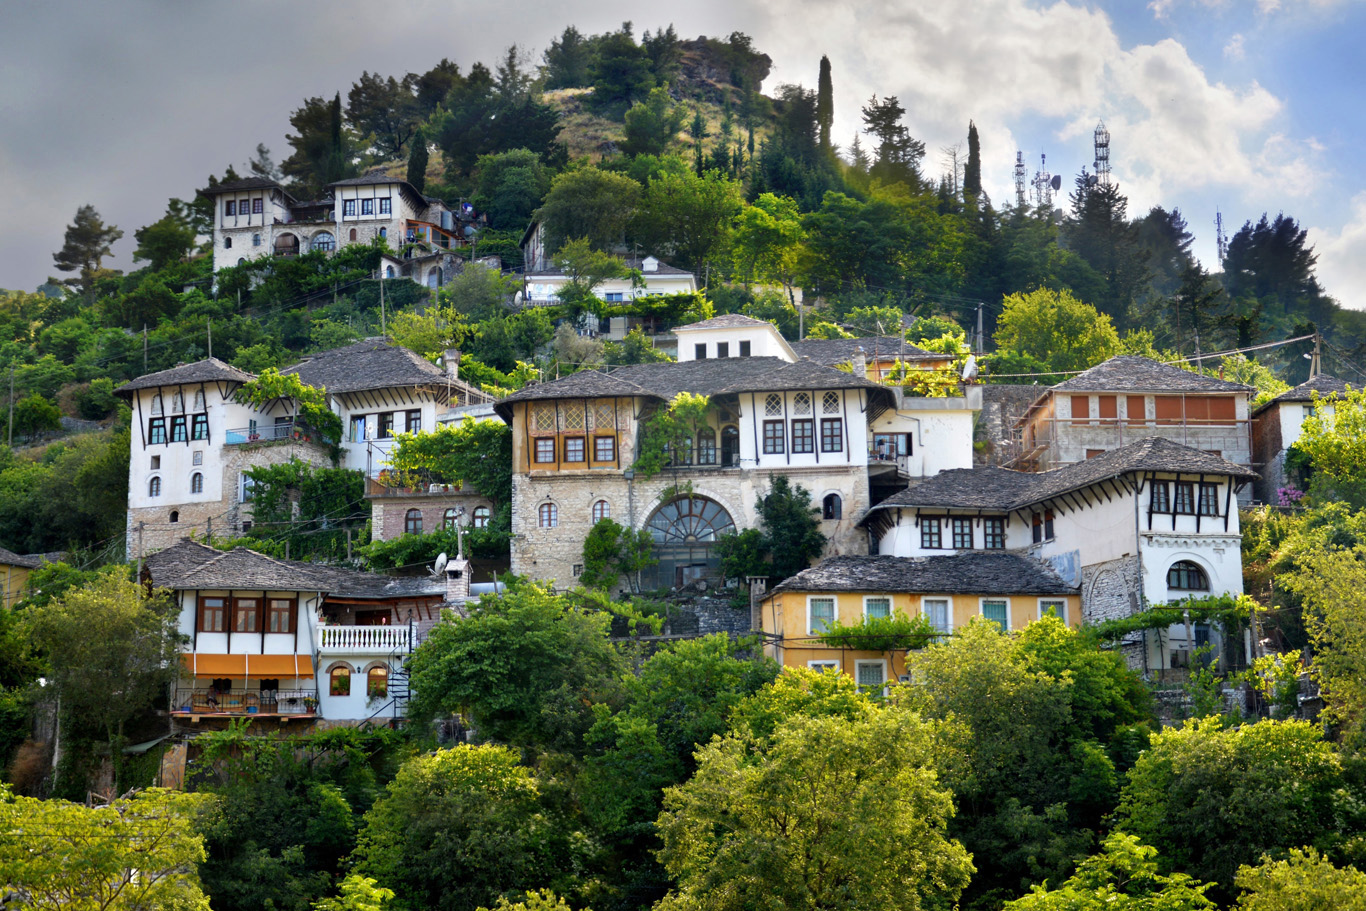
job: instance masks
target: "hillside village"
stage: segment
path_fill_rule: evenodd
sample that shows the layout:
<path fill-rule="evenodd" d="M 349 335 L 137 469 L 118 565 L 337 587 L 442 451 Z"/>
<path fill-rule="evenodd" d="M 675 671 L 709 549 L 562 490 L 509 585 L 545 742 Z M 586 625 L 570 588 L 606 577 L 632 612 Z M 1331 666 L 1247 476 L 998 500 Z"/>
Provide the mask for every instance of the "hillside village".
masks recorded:
<path fill-rule="evenodd" d="M 630 24 L 600 36 L 566 29 L 533 70 L 516 47 L 497 63 L 359 80 L 294 112 L 291 156 L 277 165 L 263 145 L 243 176 L 230 166 L 137 233 L 136 272 L 102 268 L 123 233 L 83 206 L 53 261 L 69 278 L 1 297 L 11 381 L 8 445 L 0 459 L 0 832 L 138 826 L 167 835 L 144 859 L 91 875 L 0 845 L 0 906 L 52 908 L 120 882 L 159 907 L 318 909 L 1071 908 L 1119 895 L 1136 908 L 1316 908 L 1366 892 L 1366 705 L 1363 324 L 1318 286 L 1304 232 L 1287 216 L 1246 222 L 1216 273 L 1195 261 L 1182 213 L 1157 208 L 1131 222 L 1117 179 L 1083 170 L 1069 199 L 990 200 L 971 123 L 964 162 L 937 177 L 895 96 L 868 102 L 863 139 L 843 147 L 830 136 L 830 60 L 821 59 L 817 90 L 786 84 L 761 95 L 771 62 L 743 34 L 681 41 L 669 26 L 636 40 Z"/>

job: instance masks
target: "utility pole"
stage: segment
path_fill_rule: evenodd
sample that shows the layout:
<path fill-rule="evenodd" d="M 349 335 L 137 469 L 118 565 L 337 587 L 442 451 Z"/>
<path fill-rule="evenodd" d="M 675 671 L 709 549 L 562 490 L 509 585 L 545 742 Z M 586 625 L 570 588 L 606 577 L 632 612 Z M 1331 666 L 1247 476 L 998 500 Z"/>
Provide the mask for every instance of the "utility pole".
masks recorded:
<path fill-rule="evenodd" d="M 11 364 L 10 375 L 10 390 L 9 397 L 7 446 L 12 447 L 14 408 L 14 366 Z"/>
<path fill-rule="evenodd" d="M 212 328 L 211 320 L 206 320 L 207 330 L 207 353 L 209 358 L 212 358 Z"/>
<path fill-rule="evenodd" d="M 382 270 L 379 274 L 380 295 L 381 317 L 381 323 L 382 335 L 387 335 L 385 312 L 384 287 L 384 278 Z"/>
<path fill-rule="evenodd" d="M 982 302 L 978 302 L 977 307 L 977 324 L 976 328 L 977 336 L 977 347 L 976 352 L 979 356 L 982 355 L 984 348 L 984 306 Z"/>
<path fill-rule="evenodd" d="M 1314 334 L 1314 345 L 1310 360 L 1310 379 L 1314 379 L 1320 374 L 1321 368 L 1321 334 L 1316 330 Z"/>
<path fill-rule="evenodd" d="M 140 583 L 142 576 L 144 543 L 144 532 L 145 522 L 139 520 L 138 527 L 138 543 L 137 566 L 137 576 Z"/>
<path fill-rule="evenodd" d="M 148 341 L 147 326 L 144 322 L 143 333 L 143 359 L 144 361 L 143 368 L 145 374 L 147 372 L 148 362 Z"/>

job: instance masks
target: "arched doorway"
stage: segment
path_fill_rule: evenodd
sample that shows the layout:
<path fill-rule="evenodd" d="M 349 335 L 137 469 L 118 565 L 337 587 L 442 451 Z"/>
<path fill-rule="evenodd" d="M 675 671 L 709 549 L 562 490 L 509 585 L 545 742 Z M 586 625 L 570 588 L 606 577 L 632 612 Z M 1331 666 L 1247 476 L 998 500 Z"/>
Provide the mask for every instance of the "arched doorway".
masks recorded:
<path fill-rule="evenodd" d="M 677 498 L 659 507 L 648 519 L 645 526 L 654 541 L 654 554 L 660 562 L 645 574 L 642 581 L 647 588 L 679 587 L 702 578 L 718 576 L 719 559 L 715 554 L 715 543 L 724 535 L 734 533 L 736 529 L 732 517 L 721 505 L 705 497 L 694 496 Z"/>
<path fill-rule="evenodd" d="M 291 233 L 283 233 L 275 238 L 273 246 L 274 255 L 281 256 L 296 256 L 299 252 L 300 242 L 298 237 Z"/>

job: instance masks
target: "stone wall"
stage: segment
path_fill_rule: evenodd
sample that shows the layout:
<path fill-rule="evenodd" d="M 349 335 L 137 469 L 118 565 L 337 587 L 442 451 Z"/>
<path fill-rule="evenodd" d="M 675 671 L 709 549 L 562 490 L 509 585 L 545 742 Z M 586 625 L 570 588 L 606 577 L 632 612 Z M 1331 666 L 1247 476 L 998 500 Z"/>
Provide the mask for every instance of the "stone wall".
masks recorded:
<path fill-rule="evenodd" d="M 1261 476 L 1253 485 L 1255 498 L 1265 503 L 1278 503 L 1277 489 L 1286 486 L 1286 477 L 1284 467 L 1286 453 L 1282 437 L 1280 405 L 1273 405 L 1254 419 L 1252 429 L 1254 458 L 1257 462 L 1254 466 Z"/>
<path fill-rule="evenodd" d="M 444 529 L 445 513 L 447 509 L 464 507 L 464 514 L 459 520 L 461 525 L 468 528 L 471 524 L 475 508 L 481 506 L 488 507 L 492 515 L 492 501 L 476 493 L 454 491 L 445 493 L 383 496 L 368 497 L 372 510 L 372 533 L 375 540 L 389 541 L 401 536 L 405 531 L 408 511 L 416 508 L 422 515 L 422 532 L 429 533 Z"/>
<path fill-rule="evenodd" d="M 980 444 L 974 447 L 974 466 L 1004 465 L 1019 454 L 1017 423 L 1026 413 L 1030 406 L 1046 388 L 1037 385 L 1003 384 L 987 384 L 982 386 L 982 410 L 974 432 L 974 442 Z"/>

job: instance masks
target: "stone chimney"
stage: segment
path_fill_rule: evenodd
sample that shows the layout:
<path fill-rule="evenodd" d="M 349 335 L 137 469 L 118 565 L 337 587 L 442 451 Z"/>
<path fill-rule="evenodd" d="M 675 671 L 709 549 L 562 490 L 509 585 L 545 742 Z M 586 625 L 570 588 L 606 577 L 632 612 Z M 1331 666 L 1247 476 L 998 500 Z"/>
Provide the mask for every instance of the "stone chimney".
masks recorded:
<path fill-rule="evenodd" d="M 464 615 L 464 606 L 470 597 L 470 561 L 460 555 L 449 559 L 446 568 L 446 602 L 451 605 L 457 614 Z"/>
<path fill-rule="evenodd" d="M 861 378 L 867 378 L 867 367 L 866 354 L 864 348 L 860 345 L 855 348 L 852 360 L 852 371 L 854 376 Z"/>
<path fill-rule="evenodd" d="M 454 381 L 459 379 L 458 374 L 460 359 L 460 353 L 458 349 L 454 348 L 448 348 L 444 350 L 443 359 L 443 365 L 447 375 L 450 380 Z"/>
<path fill-rule="evenodd" d="M 751 626 L 751 631 L 762 631 L 762 617 L 761 604 L 767 589 L 768 576 L 748 576 L 746 580 L 749 587 Z"/>

